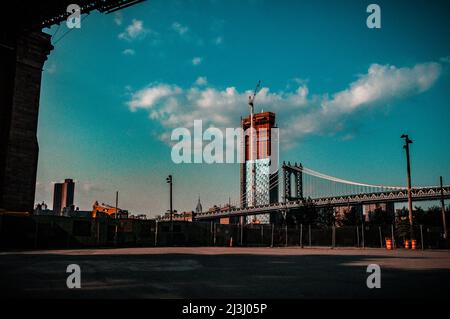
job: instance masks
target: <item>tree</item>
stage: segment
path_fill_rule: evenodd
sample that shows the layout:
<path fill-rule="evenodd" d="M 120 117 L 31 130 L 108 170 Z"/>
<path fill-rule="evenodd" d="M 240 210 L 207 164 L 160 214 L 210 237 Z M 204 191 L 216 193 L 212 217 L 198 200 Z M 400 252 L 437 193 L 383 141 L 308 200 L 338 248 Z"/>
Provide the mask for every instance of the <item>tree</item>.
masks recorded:
<path fill-rule="evenodd" d="M 361 212 L 354 206 L 353 205 L 347 213 L 346 212 L 341 222 L 341 224 L 344 226 L 354 226 L 362 223 L 362 219 Z"/>
<path fill-rule="evenodd" d="M 386 211 L 379 207 L 378 207 L 373 211 L 371 213 L 370 224 L 379 225 L 384 225 L 391 224 L 392 222 L 392 220 Z"/>
<path fill-rule="evenodd" d="M 327 227 L 335 225 L 335 212 L 333 206 L 330 205 L 320 209 L 317 216 L 317 225 L 321 227 Z"/>
<path fill-rule="evenodd" d="M 296 221 L 293 223 L 299 224 L 297 225 L 302 224 L 306 225 L 315 224 L 317 221 L 318 214 L 316 205 L 313 204 L 310 200 L 306 200 L 303 206 L 299 207 L 299 208 L 292 211 L 291 212 L 290 217 L 291 219 Z"/>
<path fill-rule="evenodd" d="M 413 212 L 413 224 L 415 225 L 438 226 L 442 226 L 442 214 L 441 207 L 435 206 L 430 207 L 426 210 L 420 207 L 415 206 Z M 408 210 L 404 207 L 397 211 L 397 217 L 396 224 L 399 224 L 403 218 L 408 216 Z"/>

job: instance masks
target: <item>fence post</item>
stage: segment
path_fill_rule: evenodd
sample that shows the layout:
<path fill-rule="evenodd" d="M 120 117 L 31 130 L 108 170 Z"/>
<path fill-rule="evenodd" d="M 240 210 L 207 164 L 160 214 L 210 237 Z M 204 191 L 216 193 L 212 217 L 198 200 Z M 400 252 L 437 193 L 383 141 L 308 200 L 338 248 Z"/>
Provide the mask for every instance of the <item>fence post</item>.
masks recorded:
<path fill-rule="evenodd" d="M 39 235 L 38 231 L 39 225 L 37 218 L 35 220 L 36 227 L 35 228 L 34 248 L 37 248 L 38 244 L 38 233 Z M 0 224 L 1 226 L 1 222 Z"/>
<path fill-rule="evenodd" d="M 97 239 L 97 245 L 100 245 L 100 232 L 99 219 L 97 218 L 96 220 L 97 224 L 96 222 L 97 226 L 96 224 L 97 228 L 96 231 L 97 235 L 96 233 L 97 237 L 96 235 Z"/>
<path fill-rule="evenodd" d="M 244 223 L 244 219 L 242 219 L 240 235 L 240 245 L 242 248 L 243 244 L 243 233 Z"/>
<path fill-rule="evenodd" d="M 285 231 L 285 247 L 289 246 L 288 245 L 288 227 L 286 224 Z"/>
<path fill-rule="evenodd" d="M 158 238 L 158 220 L 156 220 L 155 231 L 155 246 L 157 246 Z"/>
<path fill-rule="evenodd" d="M 359 227 L 357 224 L 356 228 L 357 238 L 357 247 L 360 247 L 359 232 Z"/>
<path fill-rule="evenodd" d="M 394 232 L 394 226 L 395 225 L 391 224 L 391 230 L 392 244 L 392 248 L 395 249 L 396 247 Z"/>
<path fill-rule="evenodd" d="M 365 240 L 364 233 L 365 227 L 363 223 L 361 228 L 362 230 L 362 248 L 365 248 Z"/>
<path fill-rule="evenodd" d="M 309 246 L 311 247 L 312 244 L 311 239 L 311 226 L 309 223 Z"/>
<path fill-rule="evenodd" d="M 70 245 L 70 236 L 69 232 L 66 232 L 66 247 L 69 247 Z"/>
<path fill-rule="evenodd" d="M 378 226 L 379 230 L 380 240 L 380 248 L 383 248 L 383 242 L 382 235 L 381 226 Z"/>
<path fill-rule="evenodd" d="M 274 243 L 274 224 L 271 224 L 271 247 L 273 247 Z"/>
<path fill-rule="evenodd" d="M 335 227 L 333 224 L 332 229 L 332 248 L 335 248 Z"/>
<path fill-rule="evenodd" d="M 213 229 L 213 221 L 210 221 L 210 230 L 209 234 L 210 232 L 209 237 L 209 246 L 212 246 L 213 236 L 214 238 Z"/>
<path fill-rule="evenodd" d="M 301 248 L 303 248 L 303 244 L 302 240 L 303 236 L 303 224 L 301 224 L 300 227 L 300 239 L 299 243 Z"/>
<path fill-rule="evenodd" d="M 264 244 L 264 226 L 265 225 L 261 224 L 261 246 L 265 245 Z"/>
<path fill-rule="evenodd" d="M 423 233 L 423 225 L 420 225 L 421 242 L 421 250 L 424 250 L 424 246 Z"/>

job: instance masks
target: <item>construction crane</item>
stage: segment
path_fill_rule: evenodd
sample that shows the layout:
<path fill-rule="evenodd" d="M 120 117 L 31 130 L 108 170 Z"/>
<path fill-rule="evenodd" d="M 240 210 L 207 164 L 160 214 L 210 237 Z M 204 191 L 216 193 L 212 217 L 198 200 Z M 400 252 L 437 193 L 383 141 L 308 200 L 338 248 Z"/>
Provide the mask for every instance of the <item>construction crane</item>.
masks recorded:
<path fill-rule="evenodd" d="M 254 101 L 257 94 L 258 94 L 261 87 L 261 80 L 259 80 L 255 88 L 253 95 L 250 95 L 249 98 L 249 102 L 248 102 L 250 109 L 250 113 L 253 114 L 254 112 Z"/>

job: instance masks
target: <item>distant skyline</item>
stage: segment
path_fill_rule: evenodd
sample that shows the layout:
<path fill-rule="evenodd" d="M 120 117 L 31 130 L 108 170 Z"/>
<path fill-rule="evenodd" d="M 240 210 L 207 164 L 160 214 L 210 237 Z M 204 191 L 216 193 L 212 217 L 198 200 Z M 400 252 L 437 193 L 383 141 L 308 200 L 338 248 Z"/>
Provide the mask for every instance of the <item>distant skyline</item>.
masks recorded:
<path fill-rule="evenodd" d="M 448 18 L 450 2 L 404 1 L 375 1 L 381 6 L 382 29 L 368 29 L 366 7 L 374 1 L 217 1 L 153 1 L 145 2 L 110 15 L 94 13 L 82 19 L 82 27 L 69 32 L 65 24 L 50 29 L 55 46 L 44 67 L 41 96 L 38 133 L 40 148 L 35 202 L 45 201 L 51 207 L 54 183 L 71 177 L 76 182 L 74 204 L 87 211 L 95 201 L 113 204 L 116 190 L 120 191 L 119 206 L 133 213 L 143 213 L 154 216 L 168 210 L 168 187 L 164 179 L 171 173 L 174 177 L 174 210 L 195 210 L 199 194 L 204 208 L 239 201 L 239 164 L 175 164 L 171 161 L 169 137 L 173 128 L 192 126 L 194 120 L 201 119 L 205 124 L 222 128 L 239 126 L 240 117 L 248 114 L 247 97 L 260 79 L 263 87 L 256 100 L 255 109 L 275 112 L 280 130 L 280 161 L 300 162 L 312 169 L 341 178 L 374 184 L 406 185 L 406 166 L 401 134 L 408 133 L 414 142 L 411 146 L 413 185 L 437 185 L 441 174 L 446 184 L 450 184 L 450 150 L 447 145 L 450 134 L 450 22 Z"/>

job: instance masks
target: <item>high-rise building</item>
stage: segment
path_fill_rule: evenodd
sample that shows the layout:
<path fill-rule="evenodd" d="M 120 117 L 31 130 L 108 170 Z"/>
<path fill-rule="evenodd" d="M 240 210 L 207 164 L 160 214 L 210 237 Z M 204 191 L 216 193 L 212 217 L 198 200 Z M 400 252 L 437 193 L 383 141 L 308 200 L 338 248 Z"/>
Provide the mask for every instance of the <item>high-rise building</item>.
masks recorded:
<path fill-rule="evenodd" d="M 376 212 L 380 212 L 386 216 L 384 217 L 388 220 L 393 221 L 395 216 L 395 206 L 393 202 L 387 202 L 385 203 L 380 203 L 363 205 L 363 211 L 364 219 L 366 222 L 370 222 L 373 218 Z"/>
<path fill-rule="evenodd" d="M 60 215 L 62 211 L 62 203 L 61 199 L 62 189 L 62 183 L 55 183 L 54 185 L 53 204 L 53 211 L 55 215 Z"/>
<path fill-rule="evenodd" d="M 75 184 L 72 179 L 65 179 L 64 183 L 55 183 L 54 187 L 53 210 L 55 215 L 62 215 L 63 210 L 64 208 L 72 206 L 74 201 L 74 192 Z"/>
<path fill-rule="evenodd" d="M 242 164 L 240 173 L 241 177 L 240 196 L 241 194 L 241 207 L 249 207 L 268 204 L 278 202 L 278 176 L 277 165 L 278 159 L 273 157 L 277 155 L 278 149 L 272 149 L 278 146 L 278 140 L 277 131 L 272 129 L 276 128 L 275 121 L 275 114 L 271 112 L 262 112 L 253 114 L 253 133 L 251 133 L 251 115 L 241 120 L 241 126 L 245 133 L 243 139 L 243 148 L 244 160 Z M 256 216 L 247 216 L 247 223 L 253 222 L 266 223 L 270 222 L 270 216 L 266 215 L 260 215 Z M 253 148 L 251 144 L 252 137 L 254 139 Z M 271 170 L 271 166 L 277 168 Z"/>
<path fill-rule="evenodd" d="M 199 195 L 197 205 L 195 210 L 195 214 L 199 214 L 202 213 L 202 205 L 200 200 L 200 196 Z"/>

